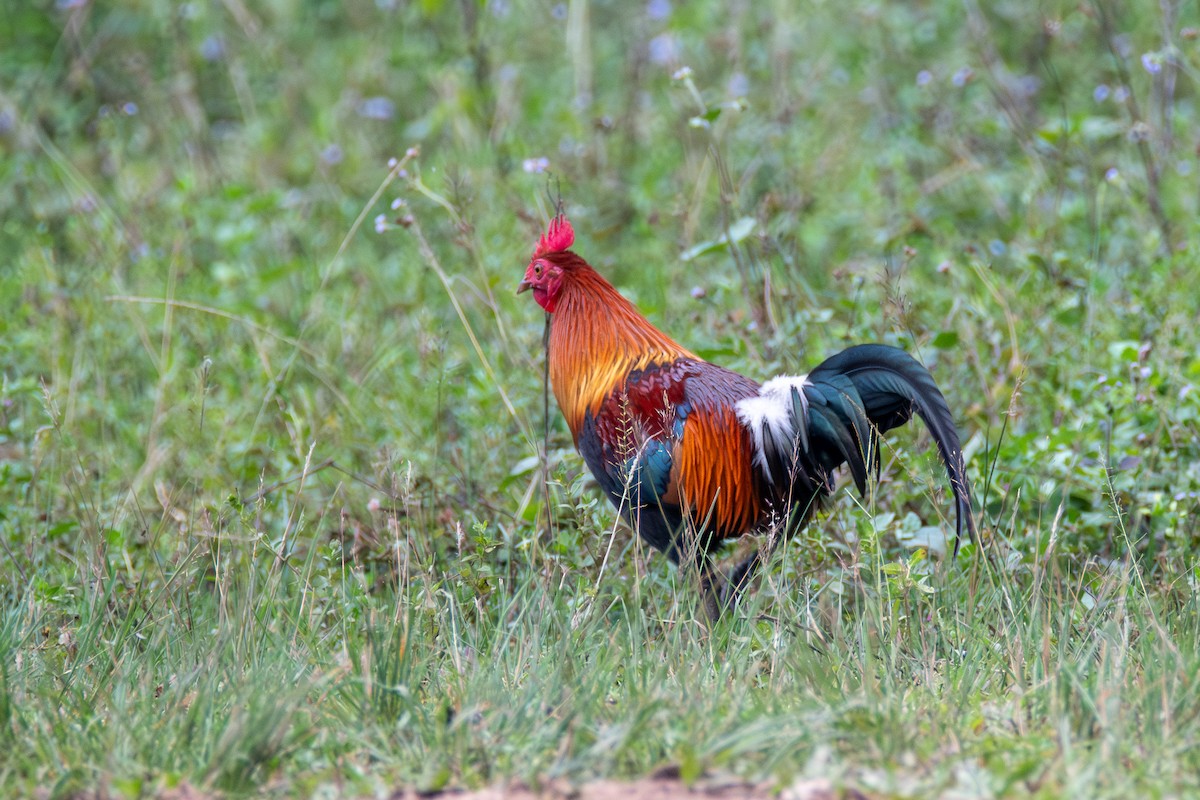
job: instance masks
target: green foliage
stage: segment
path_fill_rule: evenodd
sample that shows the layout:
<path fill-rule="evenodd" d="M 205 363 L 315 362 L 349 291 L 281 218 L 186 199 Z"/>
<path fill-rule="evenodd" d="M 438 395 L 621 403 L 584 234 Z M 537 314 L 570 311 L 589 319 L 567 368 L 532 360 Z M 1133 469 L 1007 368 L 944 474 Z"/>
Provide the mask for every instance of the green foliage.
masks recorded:
<path fill-rule="evenodd" d="M 726 771 L 779 786 L 814 777 L 884 796 L 1181 796 L 1196 793 L 1200 467 L 1200 294 L 1197 290 L 1197 11 L 1175 3 L 752 3 L 466 2 L 87 3 L 11 3 L 0 23 L 0 757 L 0 794 L 152 796 L 186 783 L 232 795 L 350 793 L 643 775 L 671 763 L 686 781 Z M 853 341 L 897 343 L 931 367 L 965 433 L 984 541 L 942 567 L 951 506 L 925 433 L 896 431 L 885 454 L 884 482 L 866 499 L 840 491 L 828 515 L 787 544 L 743 606 L 710 632 L 696 624 L 696 587 L 630 536 L 586 477 L 558 415 L 543 419 L 542 313 L 512 290 L 560 189 L 583 253 L 659 324 L 699 354 L 755 376 L 805 370 Z"/>

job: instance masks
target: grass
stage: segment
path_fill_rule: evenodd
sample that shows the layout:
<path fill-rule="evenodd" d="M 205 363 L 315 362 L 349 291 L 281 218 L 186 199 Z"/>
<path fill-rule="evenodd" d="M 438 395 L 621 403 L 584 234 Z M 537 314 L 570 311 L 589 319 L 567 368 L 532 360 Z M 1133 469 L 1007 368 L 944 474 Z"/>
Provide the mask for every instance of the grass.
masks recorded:
<path fill-rule="evenodd" d="M 687 782 L 726 772 L 782 789 L 809 777 L 883 797 L 1200 797 L 1198 553 L 1200 443 L 1195 80 L 1200 63 L 1195 7 L 1171 2 L 841 4 L 393 3 L 180 4 L 143 0 L 117 5 L 41 1 L 7 9 L 0 38 L 0 794 L 155 796 L 183 783 L 226 795 L 329 796 L 636 776 L 673 764 Z M 578 249 L 658 323 L 698 353 L 755 376 L 800 370 L 856 340 L 900 344 L 931 366 L 964 430 L 985 539 L 945 567 L 915 545 L 949 524 L 946 494 L 923 432 L 896 432 L 879 491 L 863 502 L 844 489 L 829 514 L 787 547 L 740 612 L 705 632 L 690 582 L 633 540 L 587 480 L 555 409 L 544 431 L 540 310 L 512 292 L 559 190 L 578 232 Z"/>

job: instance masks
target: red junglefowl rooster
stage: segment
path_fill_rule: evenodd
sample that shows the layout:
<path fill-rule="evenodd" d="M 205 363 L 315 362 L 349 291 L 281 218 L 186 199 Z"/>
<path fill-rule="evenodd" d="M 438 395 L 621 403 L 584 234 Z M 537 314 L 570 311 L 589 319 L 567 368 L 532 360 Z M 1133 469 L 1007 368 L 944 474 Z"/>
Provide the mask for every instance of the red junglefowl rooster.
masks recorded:
<path fill-rule="evenodd" d="M 929 372 L 903 350 L 879 344 L 854 346 L 826 360 L 806 376 L 779 376 L 761 384 L 695 356 L 659 330 L 573 250 L 574 232 L 560 213 L 540 238 L 517 292 L 531 291 L 537 303 L 550 314 L 548 352 L 550 383 L 579 451 L 607 496 L 645 541 L 677 563 L 696 565 L 710 616 L 732 602 L 759 562 L 758 552 L 733 570 L 722 592 L 714 583 L 711 552 L 724 540 L 757 530 L 774 530 L 776 543 L 803 527 L 835 486 L 835 471 L 845 463 L 860 493 L 865 493 L 868 476 L 879 469 L 879 434 L 906 423 L 914 412 L 925 421 L 946 467 L 956 506 L 956 555 L 964 527 L 973 538 L 970 490 L 958 433 L 944 398 Z"/>

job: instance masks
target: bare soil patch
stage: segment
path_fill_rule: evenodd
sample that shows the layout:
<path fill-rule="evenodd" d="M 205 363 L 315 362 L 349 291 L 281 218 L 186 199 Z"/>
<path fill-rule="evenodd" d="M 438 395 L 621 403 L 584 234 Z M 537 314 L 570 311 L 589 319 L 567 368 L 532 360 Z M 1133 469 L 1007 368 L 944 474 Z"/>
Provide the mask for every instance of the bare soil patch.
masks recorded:
<path fill-rule="evenodd" d="M 438 800 L 668 800 L 674 798 L 697 800 L 871 800 L 854 788 L 840 788 L 825 780 L 800 781 L 781 791 L 776 791 L 767 785 L 753 784 L 732 780 L 706 780 L 690 786 L 673 777 L 652 777 L 631 781 L 602 780 L 578 786 L 550 784 L 536 791 L 526 786 L 495 787 L 471 792 L 450 792 L 433 796 Z M 418 800 L 419 794 L 408 792 L 396 796 L 392 800 Z"/>

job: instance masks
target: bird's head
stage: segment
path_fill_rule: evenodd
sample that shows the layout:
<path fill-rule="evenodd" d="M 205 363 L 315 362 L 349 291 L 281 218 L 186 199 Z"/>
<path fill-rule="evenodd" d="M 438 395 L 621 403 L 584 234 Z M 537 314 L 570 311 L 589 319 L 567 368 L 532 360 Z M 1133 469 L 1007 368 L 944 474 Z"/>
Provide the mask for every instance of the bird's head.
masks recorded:
<path fill-rule="evenodd" d="M 574 233 L 571 225 L 561 212 L 550 223 L 546 233 L 540 237 L 524 276 L 517 289 L 518 294 L 532 289 L 535 301 L 548 312 L 553 313 L 563 285 L 564 268 L 556 257 L 569 250 L 574 240 Z"/>

